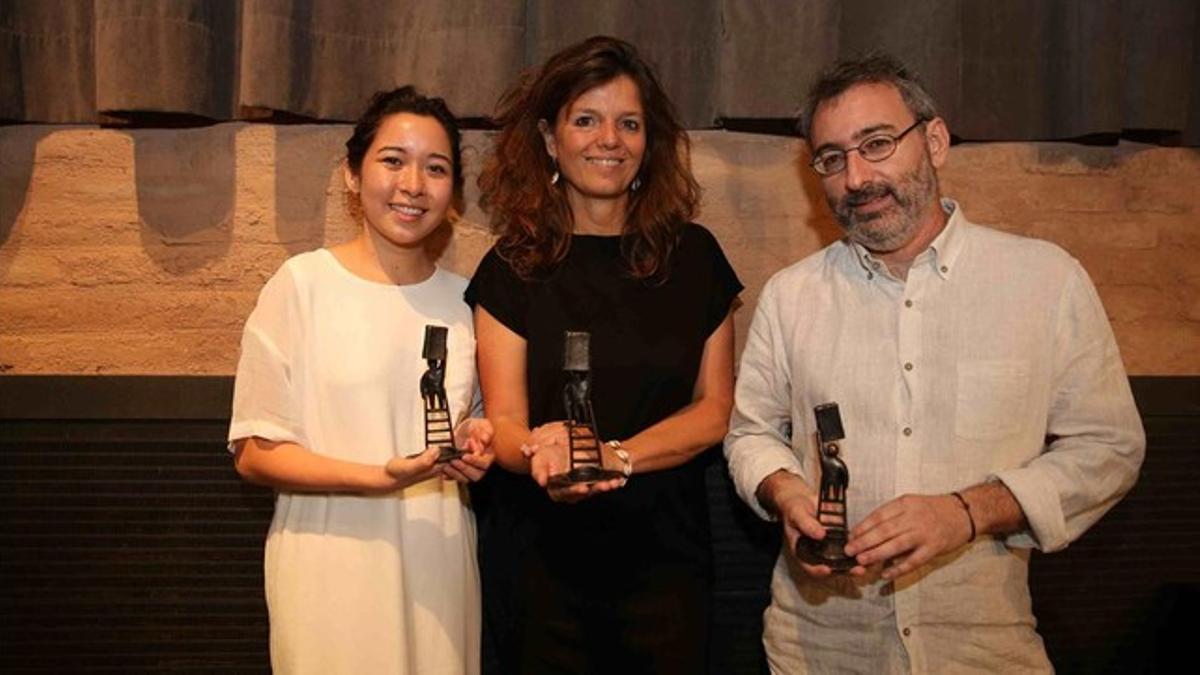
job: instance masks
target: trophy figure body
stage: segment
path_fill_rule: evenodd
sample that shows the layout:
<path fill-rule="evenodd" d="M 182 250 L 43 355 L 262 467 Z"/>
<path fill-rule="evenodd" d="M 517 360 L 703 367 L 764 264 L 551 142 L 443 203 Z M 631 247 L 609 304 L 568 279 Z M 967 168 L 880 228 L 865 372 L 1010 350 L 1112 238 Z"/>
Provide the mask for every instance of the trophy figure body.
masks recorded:
<path fill-rule="evenodd" d="M 568 435 L 568 467 L 567 472 L 550 477 L 549 486 L 563 487 L 579 483 L 590 483 L 624 476 L 620 471 L 608 470 L 603 467 L 601 444 L 596 428 L 591 398 L 590 377 L 590 334 L 586 332 L 567 331 L 564 336 L 564 370 L 566 378 L 563 393 L 564 410 Z"/>
<path fill-rule="evenodd" d="M 422 357 L 426 360 L 428 367 L 420 380 L 420 390 L 424 407 L 424 429 L 425 447 L 439 447 L 439 462 L 446 462 L 460 457 L 465 453 L 454 446 L 452 419 L 448 405 L 448 399 L 445 387 L 445 370 L 447 355 L 447 342 L 448 330 L 445 326 L 426 325 Z"/>
<path fill-rule="evenodd" d="M 815 407 L 821 476 L 818 498 L 817 519 L 825 528 L 826 534 L 823 540 L 815 540 L 802 537 L 797 541 L 796 555 L 808 564 L 829 566 L 834 572 L 846 572 L 857 564 L 855 559 L 845 554 L 844 549 L 848 537 L 846 493 L 849 483 L 849 472 L 840 455 L 839 441 L 845 438 L 837 403 L 827 403 Z"/>

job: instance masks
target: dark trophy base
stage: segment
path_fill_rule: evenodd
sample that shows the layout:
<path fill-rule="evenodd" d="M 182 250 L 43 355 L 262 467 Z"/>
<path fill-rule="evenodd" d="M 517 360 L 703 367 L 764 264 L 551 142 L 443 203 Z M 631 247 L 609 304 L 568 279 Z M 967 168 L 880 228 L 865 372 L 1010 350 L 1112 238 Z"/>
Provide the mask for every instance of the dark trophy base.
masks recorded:
<path fill-rule="evenodd" d="M 435 463 L 446 463 L 455 459 L 459 459 L 469 453 L 451 446 L 439 446 L 439 455 Z M 419 457 L 421 453 L 416 453 L 405 456 L 409 458 Z"/>
<path fill-rule="evenodd" d="M 548 481 L 548 487 L 555 488 L 563 488 L 578 484 L 588 484 L 623 477 L 624 473 L 614 470 L 609 470 L 594 466 L 585 466 L 576 468 L 564 473 L 551 476 Z"/>
<path fill-rule="evenodd" d="M 446 463 L 455 459 L 459 459 L 469 453 L 451 446 L 441 446 L 438 459 L 437 458 L 437 463 Z"/>
<path fill-rule="evenodd" d="M 826 565 L 835 573 L 845 573 L 857 565 L 856 560 L 844 553 L 844 547 L 847 542 L 845 533 L 827 530 L 824 540 L 817 540 L 802 538 L 798 540 L 796 548 L 797 557 L 802 561 L 811 565 Z"/>

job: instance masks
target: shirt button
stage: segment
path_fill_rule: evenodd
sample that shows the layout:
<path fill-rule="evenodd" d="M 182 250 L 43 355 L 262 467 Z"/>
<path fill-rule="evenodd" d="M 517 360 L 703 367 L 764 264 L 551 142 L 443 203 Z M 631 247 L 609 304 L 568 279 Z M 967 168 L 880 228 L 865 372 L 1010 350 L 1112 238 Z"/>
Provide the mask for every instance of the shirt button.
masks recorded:
<path fill-rule="evenodd" d="M 905 300 L 905 306 L 911 308 L 913 305 L 913 301 L 909 299 L 910 300 Z"/>
<path fill-rule="evenodd" d="M 907 627 L 905 627 L 902 631 L 902 632 L 905 637 L 909 637 L 911 634 L 911 629 Z"/>
<path fill-rule="evenodd" d="M 906 362 L 903 367 L 905 368 L 903 369 L 910 372 L 913 368 L 913 364 L 910 362 Z"/>
<path fill-rule="evenodd" d="M 943 266 L 940 267 L 940 271 L 943 273 L 948 273 L 948 267 L 943 265 Z"/>
<path fill-rule="evenodd" d="M 905 427 L 902 431 L 903 435 L 907 437 L 912 435 L 912 429 L 909 427 Z"/>

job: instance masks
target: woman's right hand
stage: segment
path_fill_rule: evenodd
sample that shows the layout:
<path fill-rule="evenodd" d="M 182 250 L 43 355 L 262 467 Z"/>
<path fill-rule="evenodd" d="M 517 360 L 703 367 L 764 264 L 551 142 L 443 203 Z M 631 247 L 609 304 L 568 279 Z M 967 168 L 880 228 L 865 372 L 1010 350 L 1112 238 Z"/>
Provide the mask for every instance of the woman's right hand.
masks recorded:
<path fill-rule="evenodd" d="M 550 478 L 567 472 L 569 468 L 569 440 L 566 422 L 558 421 L 545 424 L 533 429 L 520 450 L 530 459 L 530 473 L 534 480 L 542 487 L 546 489 L 551 500 L 564 503 L 574 503 L 602 493 L 617 489 L 625 482 L 620 478 L 594 482 L 573 484 L 565 487 L 548 487 Z"/>
<path fill-rule="evenodd" d="M 395 491 L 437 475 L 436 461 L 439 451 L 433 447 L 411 458 L 395 457 L 384 465 L 353 462 L 315 453 L 296 443 L 288 441 L 274 441 L 258 437 L 235 440 L 235 466 L 239 474 L 249 481 L 289 491 L 317 493 L 353 493 L 373 495 Z"/>
<path fill-rule="evenodd" d="M 409 457 L 394 457 L 385 464 L 384 469 L 395 483 L 389 487 L 384 487 L 382 491 L 387 491 L 401 489 L 429 479 L 440 474 L 437 463 L 440 451 L 437 447 L 430 446 L 422 453 Z"/>

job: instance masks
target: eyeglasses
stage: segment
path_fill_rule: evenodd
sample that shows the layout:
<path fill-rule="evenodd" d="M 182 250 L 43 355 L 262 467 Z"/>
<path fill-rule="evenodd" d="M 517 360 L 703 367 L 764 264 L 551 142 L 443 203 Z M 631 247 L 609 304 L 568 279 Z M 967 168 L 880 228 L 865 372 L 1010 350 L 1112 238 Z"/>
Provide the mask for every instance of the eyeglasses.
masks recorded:
<path fill-rule="evenodd" d="M 896 135 L 884 133 L 873 135 L 863 140 L 859 145 L 844 149 L 831 148 L 823 151 L 812 159 L 810 165 L 819 174 L 823 176 L 831 176 L 846 170 L 848 160 L 848 153 L 853 151 L 858 152 L 863 159 L 874 163 L 886 160 L 894 154 L 900 142 L 907 134 L 927 120 L 919 119 L 910 126 Z"/>

